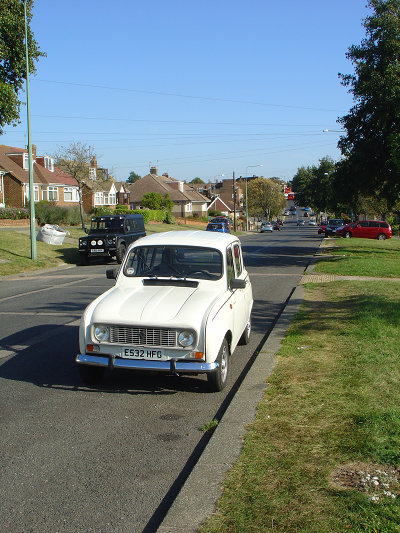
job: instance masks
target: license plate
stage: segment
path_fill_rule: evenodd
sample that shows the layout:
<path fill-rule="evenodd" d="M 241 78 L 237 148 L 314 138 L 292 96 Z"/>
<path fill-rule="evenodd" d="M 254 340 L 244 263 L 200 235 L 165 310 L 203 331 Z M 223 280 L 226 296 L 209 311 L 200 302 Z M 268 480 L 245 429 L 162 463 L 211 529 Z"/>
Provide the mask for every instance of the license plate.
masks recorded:
<path fill-rule="evenodd" d="M 103 253 L 104 251 L 104 249 L 92 249 L 91 248 L 90 253 L 100 253 L 98 252 Z"/>
<path fill-rule="evenodd" d="M 165 360 L 167 359 L 165 355 L 163 350 L 158 349 L 140 348 L 123 348 L 121 351 L 121 356 L 124 358 L 134 359 L 153 360 Z"/>

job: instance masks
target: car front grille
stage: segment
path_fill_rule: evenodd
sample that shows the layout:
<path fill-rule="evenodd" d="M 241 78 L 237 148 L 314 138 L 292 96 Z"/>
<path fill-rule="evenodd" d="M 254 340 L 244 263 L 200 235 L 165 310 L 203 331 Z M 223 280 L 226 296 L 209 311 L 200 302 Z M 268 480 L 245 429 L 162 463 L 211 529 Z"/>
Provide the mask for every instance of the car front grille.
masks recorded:
<path fill-rule="evenodd" d="M 176 330 L 164 328 L 129 327 L 117 326 L 112 326 L 110 329 L 110 343 L 145 346 L 159 346 L 172 347 L 176 346 Z"/>

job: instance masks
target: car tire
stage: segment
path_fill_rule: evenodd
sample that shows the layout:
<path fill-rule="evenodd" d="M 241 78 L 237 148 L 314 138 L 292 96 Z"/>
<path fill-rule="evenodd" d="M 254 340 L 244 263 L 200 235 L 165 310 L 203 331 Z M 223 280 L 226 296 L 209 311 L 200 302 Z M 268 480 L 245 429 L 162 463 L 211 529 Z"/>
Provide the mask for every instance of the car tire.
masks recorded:
<path fill-rule="evenodd" d="M 377 237 L 378 240 L 384 240 L 386 239 L 386 235 L 381 233 L 381 235 L 380 233 Z"/>
<path fill-rule="evenodd" d="M 351 238 L 352 236 L 351 232 L 347 231 L 346 231 L 343 236 L 345 237 L 343 238 Z"/>
<path fill-rule="evenodd" d="M 226 337 L 222 343 L 216 361 L 218 364 L 218 368 L 214 371 L 207 374 L 207 377 L 209 388 L 212 392 L 218 392 L 224 389 L 226 385 L 229 367 L 229 346 Z"/>
<path fill-rule="evenodd" d="M 251 330 L 251 322 L 250 318 L 239 340 L 239 345 L 246 345 L 248 344 L 250 340 Z"/>
<path fill-rule="evenodd" d="M 79 371 L 80 376 L 83 382 L 88 385 L 96 385 L 100 383 L 104 375 L 105 369 L 104 367 L 91 366 L 87 365 L 78 365 Z"/>
<path fill-rule="evenodd" d="M 116 251 L 116 255 L 117 263 L 120 264 L 122 263 L 124 257 L 126 252 L 126 248 L 125 244 L 121 243 L 117 248 Z"/>

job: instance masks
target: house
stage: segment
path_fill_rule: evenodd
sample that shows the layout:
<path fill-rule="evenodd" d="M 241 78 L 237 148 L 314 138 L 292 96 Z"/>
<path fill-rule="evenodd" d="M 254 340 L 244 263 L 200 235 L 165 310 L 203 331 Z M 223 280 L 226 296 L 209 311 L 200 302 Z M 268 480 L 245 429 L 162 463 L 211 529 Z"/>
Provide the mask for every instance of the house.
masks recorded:
<path fill-rule="evenodd" d="M 130 194 L 130 205 L 131 209 L 140 209 L 143 196 L 147 193 L 151 192 L 158 193 L 164 196 L 168 194 L 174 204 L 172 211 L 173 216 L 185 218 L 192 215 L 207 216 L 207 207 L 210 200 L 198 192 L 192 187 L 184 182 L 171 177 L 166 173 L 160 176 L 156 167 L 151 167 L 150 173 L 132 184 L 126 184 Z"/>
<path fill-rule="evenodd" d="M 55 167 L 53 158 L 49 156 L 38 156 L 36 146 L 32 144 L 34 202 L 43 200 L 52 201 L 58 206 L 67 207 L 79 206 L 79 187 L 77 181 L 70 175 Z M 0 145 L 0 206 L 14 207 L 21 208 L 26 207 L 29 201 L 29 175 L 28 150 L 24 149 Z M 99 167 L 95 158 L 90 163 L 88 179 L 83 187 L 82 196 L 84 211 L 89 212 L 95 207 L 106 206 L 114 209 L 118 202 L 129 206 L 129 193 L 125 188 L 125 184 L 117 183 L 110 179 L 107 169 Z"/>
<path fill-rule="evenodd" d="M 33 190 L 35 203 L 41 200 L 54 201 L 57 205 L 64 206 L 79 205 L 78 188 L 76 181 L 70 176 L 62 172 L 54 166 L 54 159 L 49 156 L 36 156 L 36 146 L 32 144 L 33 172 Z M 0 205 L 5 206 L 22 208 L 27 206 L 30 197 L 29 184 L 29 170 L 28 151 L 24 149 L 0 145 Z"/>

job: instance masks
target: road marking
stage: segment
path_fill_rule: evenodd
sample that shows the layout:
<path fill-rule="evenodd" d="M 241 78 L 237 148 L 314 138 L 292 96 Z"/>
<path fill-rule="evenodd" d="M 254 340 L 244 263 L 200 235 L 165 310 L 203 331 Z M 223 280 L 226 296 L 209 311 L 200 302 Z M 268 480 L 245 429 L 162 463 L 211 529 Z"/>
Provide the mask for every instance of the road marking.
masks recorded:
<path fill-rule="evenodd" d="M 63 287 L 65 287 L 87 281 L 91 279 L 93 279 L 89 277 L 84 277 L 86 278 L 80 278 L 74 281 L 70 281 L 65 283 L 54 285 L 47 287 L 39 289 L 37 289 L 14 295 L 1 298 L 0 299 L 1 302 L 21 297 L 28 295 L 52 290 L 57 289 Z M 18 280 L 13 280 L 16 281 L 20 281 L 20 279 Z"/>

